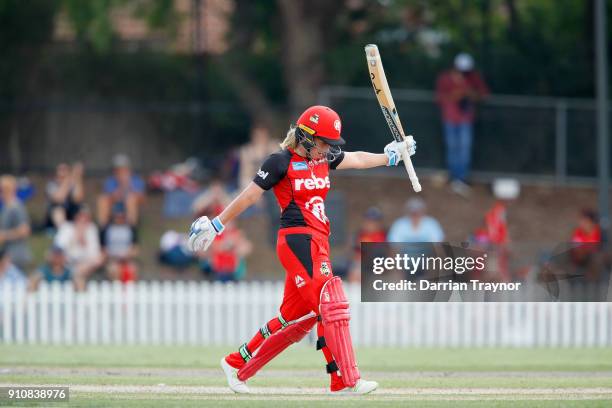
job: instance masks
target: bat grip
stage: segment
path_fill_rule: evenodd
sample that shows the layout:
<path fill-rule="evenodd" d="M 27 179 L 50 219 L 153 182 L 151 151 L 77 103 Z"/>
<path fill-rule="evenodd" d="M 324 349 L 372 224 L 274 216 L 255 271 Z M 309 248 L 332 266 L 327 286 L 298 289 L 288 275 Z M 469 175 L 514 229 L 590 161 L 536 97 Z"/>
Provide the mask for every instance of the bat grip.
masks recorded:
<path fill-rule="evenodd" d="M 419 181 L 415 171 L 411 160 L 409 155 L 404 153 L 403 157 L 403 161 L 411 182 L 412 184 L 413 190 L 418 193 L 422 189 Z"/>

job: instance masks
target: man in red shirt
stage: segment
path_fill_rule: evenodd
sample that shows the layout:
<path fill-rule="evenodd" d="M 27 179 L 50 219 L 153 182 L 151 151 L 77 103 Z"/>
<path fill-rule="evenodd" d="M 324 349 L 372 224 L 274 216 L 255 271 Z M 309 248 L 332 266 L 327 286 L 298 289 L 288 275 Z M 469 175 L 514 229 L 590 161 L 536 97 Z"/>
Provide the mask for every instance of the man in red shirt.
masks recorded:
<path fill-rule="evenodd" d="M 580 214 L 577 226 L 572 233 L 571 242 L 579 245 L 573 246 L 570 252 L 571 258 L 574 265 L 580 267 L 587 267 L 590 277 L 598 275 L 598 269 L 600 266 L 600 257 L 597 255 L 600 250 L 599 244 L 601 243 L 601 230 L 598 224 L 597 215 L 592 209 L 583 209 Z"/>
<path fill-rule="evenodd" d="M 471 160 L 471 148 L 473 136 L 473 125 L 475 118 L 475 104 L 488 95 L 489 91 L 482 77 L 474 68 L 474 60 L 469 54 L 461 53 L 455 57 L 453 68 L 440 74 L 436 84 L 436 100 L 441 109 L 447 152 L 447 163 L 449 170 L 451 182 L 451 186 L 455 192 L 464 195 L 469 194 L 469 188 L 465 183 Z"/>

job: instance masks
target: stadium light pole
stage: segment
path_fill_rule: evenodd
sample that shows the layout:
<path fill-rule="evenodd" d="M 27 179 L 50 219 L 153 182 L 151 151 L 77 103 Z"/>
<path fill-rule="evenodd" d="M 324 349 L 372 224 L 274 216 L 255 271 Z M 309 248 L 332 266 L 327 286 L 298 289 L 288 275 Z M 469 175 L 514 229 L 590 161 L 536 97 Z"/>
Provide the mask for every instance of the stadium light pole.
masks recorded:
<path fill-rule="evenodd" d="M 596 85 L 595 83 L 597 104 L 596 115 L 598 158 L 599 200 L 600 225 L 606 239 L 610 237 L 609 204 L 609 147 L 608 132 L 609 128 L 608 115 L 608 88 L 607 55 L 606 0 L 596 0 L 594 9 L 595 29 L 596 71 Z"/>

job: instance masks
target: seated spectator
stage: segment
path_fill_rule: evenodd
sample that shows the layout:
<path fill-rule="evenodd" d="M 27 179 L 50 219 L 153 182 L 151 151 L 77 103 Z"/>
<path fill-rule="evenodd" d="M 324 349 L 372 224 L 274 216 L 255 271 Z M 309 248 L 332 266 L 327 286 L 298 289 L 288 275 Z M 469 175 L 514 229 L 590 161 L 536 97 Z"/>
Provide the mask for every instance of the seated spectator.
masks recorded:
<path fill-rule="evenodd" d="M 584 267 L 589 278 L 595 279 L 600 273 L 599 268 L 603 267 L 603 254 L 600 250 L 601 236 L 601 231 L 596 212 L 590 209 L 583 209 L 580 213 L 577 225 L 572 234 L 571 242 L 575 244 L 582 244 L 572 248 L 570 254 L 572 263 L 577 267 Z"/>
<path fill-rule="evenodd" d="M 401 242 L 405 243 L 418 242 L 442 242 L 444 239 L 444 233 L 438 221 L 434 218 L 426 214 L 426 206 L 424 201 L 419 198 L 413 198 L 408 200 L 405 206 L 406 215 L 396 220 L 392 225 L 386 239 L 390 242 Z"/>
<path fill-rule="evenodd" d="M 73 223 L 69 221 L 62 224 L 59 229 L 54 241 L 55 245 L 62 248 L 65 252 L 69 266 L 73 270 L 78 282 L 86 282 L 89 277 L 103 264 L 103 258 L 99 239 L 100 235 L 97 227 L 92 221 L 91 213 L 88 207 L 82 206 L 75 215 Z M 84 287 L 79 287 L 78 290 L 84 290 Z"/>
<path fill-rule="evenodd" d="M 383 215 L 379 208 L 375 207 L 371 207 L 364 213 L 361 226 L 356 235 L 353 247 L 353 250 L 351 266 L 349 272 L 349 281 L 354 282 L 360 282 L 361 276 L 361 243 L 368 242 L 386 242 L 386 231 L 382 223 L 383 219 Z"/>
<path fill-rule="evenodd" d="M 160 239 L 160 246 L 159 259 L 162 264 L 178 269 L 183 269 L 188 267 L 194 263 L 195 259 L 192 252 L 189 249 L 187 245 L 187 235 L 176 231 L 171 230 L 165 232 Z"/>
<path fill-rule="evenodd" d="M 572 234 L 571 242 L 576 243 L 601 243 L 601 230 L 598 224 L 597 215 L 592 209 L 583 209 L 580 214 L 577 225 Z"/>
<path fill-rule="evenodd" d="M 4 286 L 7 285 L 15 287 L 18 286 L 26 286 L 26 278 L 24 274 L 12 263 L 7 251 L 3 248 L 0 248 L 0 298 L 2 297 Z"/>
<path fill-rule="evenodd" d="M 192 210 L 194 217 L 198 217 L 206 215 L 210 216 L 219 213 L 228 205 L 231 200 L 230 196 L 226 191 L 223 182 L 219 179 L 213 179 L 206 190 L 203 193 L 196 197 L 192 205 Z"/>
<path fill-rule="evenodd" d="M 210 272 L 216 280 L 221 282 L 236 281 L 242 279 L 246 273 L 246 264 L 244 259 L 252 250 L 252 243 L 246 238 L 241 230 L 234 225 L 231 221 L 226 227 L 223 233 L 216 238 L 207 252 L 202 254 L 202 260 L 201 267 L 205 273 Z"/>
<path fill-rule="evenodd" d="M 30 279 L 29 288 L 32 291 L 36 291 L 41 281 L 44 281 L 48 283 L 56 282 L 63 283 L 71 281 L 73 278 L 73 272 L 69 267 L 63 249 L 57 246 L 53 246 L 47 253 L 45 263 L 39 267 L 39 268 Z M 75 285 L 78 289 L 84 287 L 84 282 L 75 282 Z"/>
<path fill-rule="evenodd" d="M 71 169 L 67 163 L 60 163 L 56 168 L 56 174 L 54 179 L 48 182 L 45 190 L 47 202 L 46 228 L 51 228 L 57 230 L 62 223 L 67 220 L 72 221 L 83 201 L 84 196 L 83 179 L 83 167 L 82 163 L 75 163 Z"/>
<path fill-rule="evenodd" d="M 98 216 L 99 224 L 103 227 L 109 224 L 114 207 L 120 206 L 125 208 L 128 224 L 133 225 L 137 225 L 139 218 L 139 214 L 140 206 L 144 200 L 145 190 L 145 183 L 139 176 L 132 173 L 129 157 L 123 154 L 118 154 L 113 159 L 114 174 L 105 181 L 102 195 L 98 198 Z"/>
<path fill-rule="evenodd" d="M 147 179 L 147 186 L 149 191 L 160 192 L 168 192 L 180 189 L 189 192 L 196 192 L 199 186 L 197 182 L 194 178 L 194 174 L 199 170 L 199 164 L 197 159 L 193 158 L 189 158 L 183 162 L 172 165 L 167 171 L 156 171 Z"/>
<path fill-rule="evenodd" d="M 35 194 L 35 188 L 31 180 L 27 177 L 23 176 L 16 179 L 16 195 L 18 200 L 24 204 L 32 198 Z M 2 197 L 0 195 L 0 211 L 4 205 Z"/>
<path fill-rule="evenodd" d="M 137 244 L 138 240 L 136 228 L 128 223 L 127 214 L 122 208 L 118 207 L 113 213 L 111 221 L 101 232 L 101 239 L 104 255 L 107 262 L 107 273 L 110 279 L 115 280 L 119 280 L 124 283 L 137 280 L 137 269 L 136 258 L 138 254 L 138 248 Z"/>
<path fill-rule="evenodd" d="M 14 176 L 5 175 L 0 178 L 0 195 L 2 196 L 3 206 L 0 212 L 0 246 L 4 246 L 14 264 L 21 270 L 26 270 L 30 264 L 32 257 L 27 239 L 31 233 L 30 221 L 26 209 L 16 196 L 17 182 Z"/>
<path fill-rule="evenodd" d="M 508 232 L 507 213 L 507 201 L 497 197 L 498 199 L 490 209 L 485 213 L 482 226 L 481 224 L 468 239 L 472 243 L 471 250 L 486 252 L 488 256 L 486 273 L 475 273 L 473 276 L 483 280 L 499 281 L 508 282 L 512 279 L 510 267 L 510 254 L 508 245 L 510 241 Z"/>

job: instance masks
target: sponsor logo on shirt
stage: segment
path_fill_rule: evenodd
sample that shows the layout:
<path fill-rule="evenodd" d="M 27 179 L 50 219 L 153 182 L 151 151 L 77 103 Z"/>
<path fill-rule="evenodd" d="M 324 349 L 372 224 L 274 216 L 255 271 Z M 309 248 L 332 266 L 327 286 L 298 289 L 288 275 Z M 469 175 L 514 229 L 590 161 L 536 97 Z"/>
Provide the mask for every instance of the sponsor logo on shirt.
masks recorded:
<path fill-rule="evenodd" d="M 292 162 L 292 166 L 293 170 L 308 170 L 308 166 L 306 162 Z"/>
<path fill-rule="evenodd" d="M 257 175 L 263 180 L 265 180 L 267 177 L 269 173 L 270 172 L 264 172 L 264 171 L 260 169 L 257 171 Z"/>
<path fill-rule="evenodd" d="M 295 191 L 299 191 L 303 188 L 307 190 L 330 188 L 330 181 L 329 176 L 324 177 L 326 178 L 321 178 L 314 176 L 312 178 L 300 179 L 295 179 Z"/>
<path fill-rule="evenodd" d="M 305 281 L 304 280 L 301 276 L 297 275 L 296 275 L 295 279 L 295 283 L 298 288 L 303 286 L 305 285 Z"/>
<path fill-rule="evenodd" d="M 320 270 L 321 274 L 325 276 L 329 276 L 330 274 L 330 270 L 328 262 L 322 262 L 321 265 Z"/>

